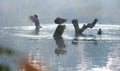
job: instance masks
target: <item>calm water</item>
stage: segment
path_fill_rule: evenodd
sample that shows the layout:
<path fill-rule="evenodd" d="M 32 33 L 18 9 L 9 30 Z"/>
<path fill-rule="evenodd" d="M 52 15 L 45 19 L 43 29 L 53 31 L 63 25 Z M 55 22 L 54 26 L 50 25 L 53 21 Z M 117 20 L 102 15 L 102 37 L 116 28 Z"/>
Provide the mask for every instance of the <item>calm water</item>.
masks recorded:
<path fill-rule="evenodd" d="M 17 69 L 16 62 L 14 61 L 16 58 L 19 59 L 22 57 L 18 55 L 22 55 L 26 56 L 31 60 L 38 62 L 40 61 L 44 63 L 45 64 L 44 68 L 45 67 L 49 68 L 49 71 L 120 71 L 120 25 L 97 25 L 92 29 L 87 29 L 84 33 L 85 36 L 74 37 L 74 29 L 72 25 L 68 24 L 67 23 L 66 28 L 63 34 L 63 37 L 56 40 L 52 36 L 57 26 L 57 25 L 46 24 L 39 30 L 41 31 L 36 31 L 34 30 L 34 26 L 26 26 L 6 27 L 0 27 L 0 45 L 3 46 L 10 48 L 12 48 L 19 54 L 11 57 L 8 57 L 4 55 L 0 56 L 0 63 L 7 64 L 12 68 L 12 71 L 16 71 Z M 103 32 L 104 33 L 100 36 L 96 34 L 99 28 L 102 28 Z M 80 27 L 82 26 L 81 24 Z M 33 60 L 32 58 L 33 56 Z"/>

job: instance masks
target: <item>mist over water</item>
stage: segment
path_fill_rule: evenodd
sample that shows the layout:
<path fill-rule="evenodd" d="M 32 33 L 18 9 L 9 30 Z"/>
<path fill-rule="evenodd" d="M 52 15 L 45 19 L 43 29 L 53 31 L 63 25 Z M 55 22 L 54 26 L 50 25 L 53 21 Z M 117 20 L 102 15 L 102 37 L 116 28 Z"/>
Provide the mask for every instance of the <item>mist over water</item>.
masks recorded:
<path fill-rule="evenodd" d="M 42 67 L 46 69 L 49 68 L 48 70 L 53 71 L 120 71 L 120 31 L 120 19 L 120 0 L 0 0 L 0 67 L 3 65 L 9 65 L 4 67 L 9 68 L 13 71 L 20 69 L 17 63 L 17 60 L 22 60 L 23 57 L 28 58 L 26 62 L 30 60 L 31 64 L 35 65 L 42 64 Z M 82 27 L 83 25 L 92 22 L 97 17 L 98 21 L 94 28 L 90 29 L 90 28 L 84 31 L 82 36 L 76 37 L 75 36 L 74 28 L 72 24 L 71 25 L 71 20 L 75 18 L 79 20 L 79 26 Z M 54 24 L 54 20 L 56 17 L 60 17 L 68 19 L 66 23 L 66 28 L 64 32 L 62 37 L 58 39 L 53 38 L 53 34 L 58 24 Z M 29 16 L 33 15 L 37 14 L 39 18 L 41 26 L 44 27 L 37 31 L 35 29 L 34 23 L 30 21 Z M 102 28 L 103 33 L 101 36 L 96 34 L 99 28 Z M 35 67 L 40 67 L 41 69 L 41 66 L 37 66 Z M 23 62 L 24 64 L 24 59 Z"/>
<path fill-rule="evenodd" d="M 28 18 L 31 15 L 37 14 L 39 17 L 41 23 L 53 23 L 55 18 L 58 16 L 60 17 L 67 18 L 69 23 L 71 20 L 72 19 L 76 18 L 81 22 L 87 23 L 90 22 L 95 18 L 97 18 L 100 20 L 97 22 L 101 23 L 112 24 L 119 24 L 120 20 L 119 22 L 120 9 L 119 6 L 120 1 L 118 0 L 91 0 L 93 1 L 87 0 L 67 0 L 69 1 L 63 0 L 34 0 L 11 0 L 13 1 L 7 0 L 0 0 L 0 26 L 8 26 L 25 25 L 33 25 Z"/>
<path fill-rule="evenodd" d="M 74 28 L 72 24 L 66 24 L 66 28 L 62 36 L 62 38 L 56 39 L 52 36 L 57 26 L 58 25 L 50 23 L 52 24 L 44 24 L 43 26 L 37 34 L 35 30 L 33 29 L 36 27 L 32 26 L 27 26 L 7 27 L 0 27 L 0 34 L 1 32 L 0 39 L 0 46 L 4 46 L 4 48 L 6 47 L 10 49 L 11 48 L 15 50 L 16 54 L 13 54 L 13 56 L 8 56 L 4 54 L 5 55 L 1 55 L 2 52 L 0 52 L 0 60 L 0 64 L 5 64 L 11 67 L 12 70 L 10 71 L 14 71 L 18 70 L 16 68 L 18 67 L 15 60 L 18 59 L 22 59 L 20 58 L 24 56 L 26 57 L 33 62 L 34 66 L 35 60 L 37 64 L 42 63 L 44 63 L 44 68 L 48 67 L 50 69 L 47 71 L 119 71 L 120 69 L 120 46 L 119 42 L 120 44 L 120 26 L 118 25 L 104 25 L 98 24 L 92 29 L 87 29 L 84 33 L 85 36 L 74 37 Z M 98 29 L 98 28 L 102 27 L 103 33 L 101 36 L 97 35 L 96 33 Z"/>

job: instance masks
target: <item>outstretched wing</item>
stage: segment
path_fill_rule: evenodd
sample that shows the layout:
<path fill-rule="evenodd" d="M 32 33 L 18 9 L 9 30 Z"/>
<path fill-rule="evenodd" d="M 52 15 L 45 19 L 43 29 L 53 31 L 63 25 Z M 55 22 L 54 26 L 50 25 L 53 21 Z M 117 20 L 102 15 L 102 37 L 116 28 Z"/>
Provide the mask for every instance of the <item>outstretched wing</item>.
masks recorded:
<path fill-rule="evenodd" d="M 32 22 L 36 22 L 37 20 L 37 18 L 33 16 L 29 16 L 29 18 Z"/>

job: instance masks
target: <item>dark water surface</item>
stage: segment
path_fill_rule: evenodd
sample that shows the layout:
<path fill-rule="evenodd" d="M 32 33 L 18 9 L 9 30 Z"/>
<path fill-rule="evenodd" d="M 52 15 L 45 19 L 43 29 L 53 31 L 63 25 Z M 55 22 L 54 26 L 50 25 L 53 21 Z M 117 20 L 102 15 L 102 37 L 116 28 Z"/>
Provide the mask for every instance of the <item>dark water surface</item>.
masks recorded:
<path fill-rule="evenodd" d="M 120 25 L 97 25 L 92 29 L 88 29 L 84 32 L 84 36 L 74 37 L 74 29 L 72 25 L 67 24 L 66 27 L 64 34 L 63 32 L 63 37 L 58 39 L 53 38 L 53 34 L 57 25 L 45 24 L 47 25 L 43 25 L 43 29 L 42 27 L 39 31 L 35 31 L 34 28 L 34 26 L 26 26 L 6 27 L 0 27 L 0 46 L 2 46 L 14 49 L 17 53 L 16 55 L 11 57 L 7 57 L 6 55 L 1 55 L 0 58 L 0 63 L 10 65 L 12 71 L 16 71 L 17 69 L 15 59 L 20 59 L 21 57 L 21 55 L 27 56 L 30 60 L 33 60 L 37 62 L 41 61 L 42 62 L 46 65 L 45 68 L 47 67 L 51 71 L 120 71 Z M 102 28 L 103 34 L 100 36 L 96 34 L 99 28 Z M 34 59 L 30 58 L 33 57 Z"/>

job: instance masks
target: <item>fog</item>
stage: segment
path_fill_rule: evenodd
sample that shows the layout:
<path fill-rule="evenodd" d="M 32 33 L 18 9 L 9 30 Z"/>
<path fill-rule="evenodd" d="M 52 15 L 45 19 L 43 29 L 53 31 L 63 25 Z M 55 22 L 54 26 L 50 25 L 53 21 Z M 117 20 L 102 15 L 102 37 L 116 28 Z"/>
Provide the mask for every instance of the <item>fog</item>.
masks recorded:
<path fill-rule="evenodd" d="M 119 24 L 120 22 L 120 0 L 0 0 L 0 26 L 9 26 L 26 25 L 33 25 L 31 21 L 30 21 L 28 17 L 31 15 L 37 14 L 39 17 L 41 23 L 54 23 L 54 20 L 57 16 L 62 17 L 68 19 L 68 22 L 71 22 L 71 19 L 77 18 L 80 21 L 78 22 L 84 23 L 82 22 L 86 23 L 91 22 L 94 18 L 98 18 L 99 20 L 98 22 L 103 24 Z"/>

